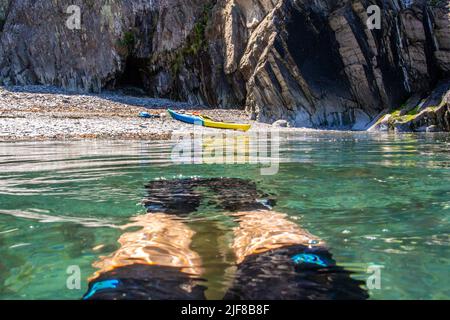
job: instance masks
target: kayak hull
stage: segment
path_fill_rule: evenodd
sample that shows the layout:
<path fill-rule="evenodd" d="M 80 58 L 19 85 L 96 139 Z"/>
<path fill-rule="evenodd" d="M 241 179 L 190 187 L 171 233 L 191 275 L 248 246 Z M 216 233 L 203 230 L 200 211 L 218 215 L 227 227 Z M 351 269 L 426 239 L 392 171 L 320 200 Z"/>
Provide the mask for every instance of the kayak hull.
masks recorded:
<path fill-rule="evenodd" d="M 214 121 L 208 118 L 200 116 L 185 114 L 181 114 L 169 109 L 168 111 L 172 118 L 179 121 L 190 124 L 198 125 L 212 128 L 225 129 L 247 131 L 251 128 L 251 125 L 249 124 L 227 123 L 223 122 Z"/>
<path fill-rule="evenodd" d="M 239 124 L 231 123 L 217 122 L 209 120 L 204 120 L 204 126 L 207 127 L 223 129 L 237 130 L 242 131 L 248 131 L 251 127 L 251 125 L 249 124 Z"/>
<path fill-rule="evenodd" d="M 204 126 L 204 120 L 197 116 L 193 115 L 191 115 L 181 114 L 169 109 L 168 111 L 172 118 L 176 120 L 190 124 Z"/>

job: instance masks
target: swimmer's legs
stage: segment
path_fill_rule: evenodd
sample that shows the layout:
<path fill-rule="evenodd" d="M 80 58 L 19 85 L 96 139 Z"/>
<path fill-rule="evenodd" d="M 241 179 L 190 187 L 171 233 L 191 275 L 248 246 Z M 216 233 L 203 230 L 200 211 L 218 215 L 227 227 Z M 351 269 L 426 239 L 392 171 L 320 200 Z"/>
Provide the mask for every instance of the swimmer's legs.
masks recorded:
<path fill-rule="evenodd" d="M 205 288 L 199 284 L 199 279 L 202 273 L 199 255 L 189 249 L 194 232 L 175 217 L 188 215 L 196 211 L 203 201 L 223 210 L 231 211 L 261 208 L 266 208 L 258 201 L 266 196 L 258 191 L 255 184 L 246 180 L 230 178 L 189 178 L 187 179 L 163 180 L 150 181 L 146 186 L 148 194 L 143 203 L 149 214 L 142 216 L 136 217 L 132 223 L 123 228 L 140 227 L 140 231 L 124 233 L 119 240 L 121 247 L 114 253 L 94 263 L 94 267 L 99 269 L 91 279 L 88 292 L 84 298 L 91 299 L 204 299 Z"/>
<path fill-rule="evenodd" d="M 189 300 L 200 300 L 205 299 L 204 292 L 206 288 L 200 284 L 202 271 L 200 257 L 190 247 L 194 232 L 178 218 L 162 213 L 155 213 L 136 217 L 124 229 L 133 227 L 141 228 L 137 231 L 125 233 L 118 239 L 121 247 L 114 253 L 94 263 L 94 267 L 99 269 L 90 280 L 89 289 L 83 299 L 99 299 L 112 300 L 120 299 L 147 300 L 166 300 L 170 299 Z"/>
<path fill-rule="evenodd" d="M 248 210 L 267 209 L 267 206 L 273 205 L 273 199 L 268 195 L 258 190 L 255 183 L 247 180 L 236 178 L 186 178 L 188 179 L 165 180 L 158 180 L 152 181 L 145 186 L 148 194 L 143 203 L 149 212 L 162 212 L 170 214 L 183 215 L 187 215 L 196 211 L 202 202 L 217 209 L 232 212 Z"/>
<path fill-rule="evenodd" d="M 225 296 L 225 300 L 294 300 L 317 299 L 367 299 L 367 293 L 360 287 L 362 283 L 351 278 L 349 272 L 337 266 L 321 240 L 311 235 L 294 223 L 287 220 L 286 215 L 277 212 L 259 210 L 261 211 L 240 212 L 236 214 L 239 220 L 239 225 L 235 230 L 235 239 L 233 247 L 237 257 L 238 267 L 234 283 Z"/>
<path fill-rule="evenodd" d="M 267 203 L 260 202 L 267 196 L 256 191 L 256 186 L 243 180 L 221 178 L 223 179 L 188 179 L 167 181 L 163 180 L 151 182 L 147 187 L 150 196 L 143 202 L 151 214 L 135 218 L 132 224 L 125 227 L 141 227 L 140 231 L 125 233 L 120 239 L 121 248 L 108 257 L 103 258 L 94 264 L 99 270 L 92 278 L 85 299 L 177 299 L 198 300 L 205 299 L 205 287 L 199 284 L 201 273 L 199 256 L 189 248 L 193 233 L 182 221 L 168 214 L 185 215 L 195 212 L 204 199 L 212 205 L 227 211 L 240 211 L 235 214 L 239 221 L 239 227 L 235 229 L 234 249 L 238 260 L 238 269 L 234 283 L 226 295 L 224 299 L 361 299 L 368 298 L 366 292 L 360 288 L 361 283 L 351 278 L 349 272 L 337 266 L 321 241 L 288 220 L 284 214 L 267 210 Z"/>

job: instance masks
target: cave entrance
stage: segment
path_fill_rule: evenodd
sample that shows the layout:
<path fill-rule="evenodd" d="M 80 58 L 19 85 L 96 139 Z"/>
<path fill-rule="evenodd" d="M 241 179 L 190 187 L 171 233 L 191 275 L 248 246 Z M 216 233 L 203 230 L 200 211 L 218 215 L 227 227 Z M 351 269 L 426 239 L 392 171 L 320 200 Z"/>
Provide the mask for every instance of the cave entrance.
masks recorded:
<path fill-rule="evenodd" d="M 147 63 L 146 59 L 136 58 L 131 56 L 127 58 L 124 71 L 122 75 L 118 78 L 117 83 L 117 87 L 121 88 L 126 87 L 133 87 L 138 88 L 143 90 L 145 89 L 144 80 L 143 82 L 144 77 L 143 77 Z"/>

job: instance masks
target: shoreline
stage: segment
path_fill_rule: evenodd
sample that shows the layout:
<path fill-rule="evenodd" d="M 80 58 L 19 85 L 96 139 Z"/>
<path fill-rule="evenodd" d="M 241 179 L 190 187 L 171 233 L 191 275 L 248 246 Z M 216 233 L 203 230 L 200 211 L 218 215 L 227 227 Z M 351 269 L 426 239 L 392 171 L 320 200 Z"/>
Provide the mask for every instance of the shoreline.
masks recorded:
<path fill-rule="evenodd" d="M 233 131 L 195 126 L 174 120 L 167 114 L 167 109 L 199 111 L 208 116 L 223 121 L 230 122 L 251 123 L 252 127 L 249 132 L 267 131 L 274 128 L 272 125 L 251 120 L 248 114 L 243 109 L 212 109 L 202 106 L 163 99 L 129 95 L 116 91 L 112 92 L 108 91 L 98 94 L 74 92 L 52 86 L 34 85 L 8 87 L 0 86 L 0 142 L 36 142 L 102 140 L 120 140 L 129 141 L 134 140 L 165 141 L 170 140 L 173 136 L 197 133 L 208 134 L 228 133 L 239 134 L 239 131 Z M 343 133 L 347 131 L 314 129 L 310 128 L 277 128 L 281 132 L 336 132 Z M 138 116 L 143 111 L 156 115 L 164 115 L 160 118 L 145 119 Z"/>
<path fill-rule="evenodd" d="M 133 140 L 166 141 L 175 136 L 197 133 L 207 134 L 230 133 L 236 134 L 240 131 L 233 131 L 195 126 L 174 120 L 165 112 L 169 108 L 180 110 L 199 111 L 212 118 L 230 122 L 251 123 L 252 127 L 249 133 L 268 130 L 276 128 L 279 132 L 288 133 L 309 133 L 370 134 L 390 134 L 385 132 L 353 131 L 288 127 L 281 128 L 251 120 L 245 111 L 240 109 L 213 109 L 184 102 L 177 102 L 165 99 L 132 96 L 124 94 L 119 91 L 97 94 L 73 92 L 55 87 L 30 85 L 9 87 L 0 86 L 0 142 L 25 142 L 101 140 L 120 140 L 129 141 Z M 144 119 L 138 116 L 141 111 L 163 116 L 159 118 Z"/>
<path fill-rule="evenodd" d="M 212 109 L 183 102 L 176 102 L 164 99 L 130 96 L 114 92 L 106 92 L 101 94 L 75 93 L 54 87 L 42 86 L 16 86 L 12 87 L 0 87 L 0 142 L 15 141 L 67 141 L 91 139 L 114 140 L 169 140 L 173 134 L 180 134 L 194 132 L 192 125 L 173 120 L 167 113 L 166 109 L 200 111 L 208 116 L 222 121 L 252 123 L 252 130 L 269 129 L 271 125 L 250 121 L 248 116 L 244 110 L 236 109 Z M 144 119 L 138 116 L 143 111 L 156 115 L 162 115 L 161 118 Z M 200 127 L 195 128 L 201 128 L 202 132 L 216 133 L 224 130 Z"/>

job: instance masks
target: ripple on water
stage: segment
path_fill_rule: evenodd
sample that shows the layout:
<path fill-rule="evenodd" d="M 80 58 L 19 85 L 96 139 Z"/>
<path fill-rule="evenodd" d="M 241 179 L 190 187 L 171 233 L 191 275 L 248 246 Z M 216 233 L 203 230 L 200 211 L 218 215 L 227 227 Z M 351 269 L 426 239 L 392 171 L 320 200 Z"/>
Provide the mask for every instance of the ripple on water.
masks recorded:
<path fill-rule="evenodd" d="M 449 227 L 450 144 L 448 135 L 377 135 L 364 133 L 300 132 L 282 137 L 279 156 L 266 155 L 266 160 L 281 160 L 280 169 L 275 176 L 262 176 L 258 165 L 175 164 L 171 161 L 172 142 L 97 141 L 25 143 L 0 143 L 0 150 L 0 278 L 0 298 L 57 298 L 80 299 L 80 292 L 60 291 L 66 280 L 68 265 L 80 265 L 84 279 L 95 274 L 94 265 L 106 268 L 129 261 L 131 252 L 144 262 L 172 263 L 206 279 L 208 297 L 221 298 L 236 276 L 236 252 L 244 252 L 244 245 L 232 248 L 236 238 L 253 246 L 265 226 L 282 228 L 277 217 L 254 220 L 263 227 L 236 236 L 235 230 L 239 221 L 228 213 L 239 203 L 250 204 L 242 195 L 249 194 L 243 186 L 231 186 L 225 203 L 202 189 L 205 201 L 193 201 L 196 211 L 180 220 L 174 217 L 168 218 L 170 229 L 158 239 L 140 238 L 143 233 L 152 234 L 159 223 L 147 216 L 147 211 L 174 197 L 162 187 L 158 197 L 149 198 L 147 185 L 153 180 L 195 177 L 204 178 L 233 177 L 254 183 L 259 192 L 251 200 L 266 200 L 258 203 L 283 215 L 284 231 L 274 237 L 284 237 L 298 227 L 327 244 L 339 264 L 354 273 L 353 277 L 365 281 L 370 264 L 383 265 L 383 289 L 370 292 L 372 299 L 413 299 L 448 298 L 448 248 L 450 244 Z M 140 239 L 146 242 L 145 250 L 132 244 Z M 186 200 L 174 206 L 188 210 Z M 179 237 L 180 241 L 174 245 L 172 237 Z M 87 288 L 87 281 L 83 281 L 83 293 Z M 120 238 L 126 245 L 121 249 Z"/>

